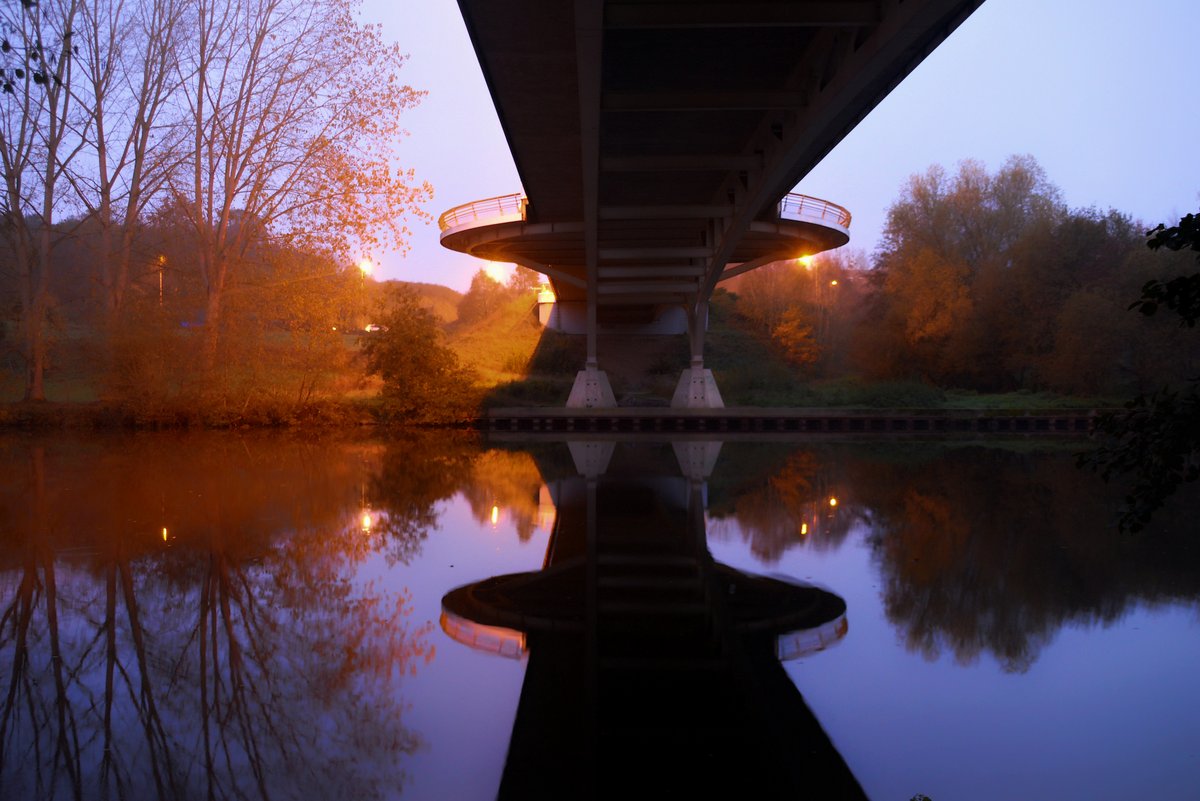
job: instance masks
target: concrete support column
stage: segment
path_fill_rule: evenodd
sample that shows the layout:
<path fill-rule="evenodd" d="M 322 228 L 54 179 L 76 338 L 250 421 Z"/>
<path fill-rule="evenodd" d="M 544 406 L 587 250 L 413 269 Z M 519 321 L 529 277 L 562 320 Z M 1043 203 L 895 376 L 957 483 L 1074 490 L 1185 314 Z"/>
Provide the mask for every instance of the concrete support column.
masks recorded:
<path fill-rule="evenodd" d="M 683 371 L 672 399 L 671 406 L 675 408 L 725 408 L 712 371 L 703 367 L 704 336 L 707 325 L 708 306 L 707 301 L 699 301 L 689 311 L 688 320 L 691 357 L 689 367 Z"/>
<path fill-rule="evenodd" d="M 585 369 L 578 372 L 566 404 L 567 408 L 612 408 L 617 406 L 616 399 L 606 374 L 599 369 L 597 355 L 597 323 L 595 281 L 592 275 L 596 271 L 589 269 L 589 291 L 587 301 L 587 328 L 586 332 L 587 352 Z"/>

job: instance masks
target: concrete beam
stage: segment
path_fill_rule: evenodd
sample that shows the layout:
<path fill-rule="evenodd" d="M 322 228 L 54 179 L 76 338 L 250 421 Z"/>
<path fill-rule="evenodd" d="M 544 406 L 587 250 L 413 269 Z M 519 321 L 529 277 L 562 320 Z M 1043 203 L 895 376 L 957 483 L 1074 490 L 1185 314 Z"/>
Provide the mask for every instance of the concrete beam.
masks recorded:
<path fill-rule="evenodd" d="M 601 108 L 604 112 L 645 111 L 749 111 L 798 109 L 803 107 L 805 96 L 802 92 L 755 91 L 723 92 L 700 91 L 696 92 L 619 92 L 612 91 L 602 93 Z"/>
<path fill-rule="evenodd" d="M 704 274 L 704 267 L 697 265 L 661 266 L 646 265 L 642 266 L 600 267 L 600 279 L 689 277 L 698 278 Z"/>
<path fill-rule="evenodd" d="M 829 0 L 799 4 L 760 2 L 626 3 L 610 3 L 605 15 L 606 27 L 611 29 L 729 27 L 808 27 L 834 25 L 851 26 L 870 26 L 879 22 L 879 3 L 875 0 Z"/>
<path fill-rule="evenodd" d="M 712 154 L 710 155 L 649 156 L 607 157 L 601 159 L 601 171 L 609 172 L 711 171 L 723 172 L 754 169 L 761 166 L 762 160 L 761 156 L 747 156 Z"/>
<path fill-rule="evenodd" d="M 703 219 L 726 217 L 732 213 L 734 207 L 726 205 L 656 205 L 654 206 L 606 206 L 599 209 L 600 219 L 608 221 L 621 220 Z"/>
<path fill-rule="evenodd" d="M 708 258 L 712 252 L 710 248 L 702 247 L 690 247 L 661 246 L 657 247 L 605 248 L 600 249 L 600 259 L 621 259 L 634 260 L 657 259 L 673 259 Z"/>

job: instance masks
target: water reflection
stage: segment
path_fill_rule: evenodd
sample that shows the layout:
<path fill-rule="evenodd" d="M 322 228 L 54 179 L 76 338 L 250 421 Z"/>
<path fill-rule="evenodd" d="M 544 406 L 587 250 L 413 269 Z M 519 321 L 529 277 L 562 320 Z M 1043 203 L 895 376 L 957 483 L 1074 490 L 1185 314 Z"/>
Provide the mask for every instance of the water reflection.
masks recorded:
<path fill-rule="evenodd" d="M 890 655 L 895 643 L 946 668 L 992 658 L 1010 672 L 1029 671 L 1062 629 L 1106 627 L 1140 605 L 1195 604 L 1200 594 L 1200 551 L 1194 541 L 1195 503 L 1164 512 L 1157 531 L 1121 538 L 1113 526 L 1115 503 L 1095 476 L 1073 470 L 1071 454 L 952 445 L 583 442 L 491 445 L 448 435 L 326 441 L 274 436 L 150 434 L 129 437 L 0 438 L 0 798 L 397 797 L 417 783 L 406 772 L 433 748 L 466 765 L 473 757 L 460 741 L 433 743 L 411 725 L 411 677 L 487 683 L 434 646 L 466 652 L 474 671 L 498 664 L 447 641 L 432 625 L 443 594 L 471 579 L 494 575 L 447 596 L 444 631 L 475 649 L 528 660 L 516 721 L 489 719 L 508 755 L 501 788 L 504 797 L 578 796 L 580 786 L 628 796 L 624 782 L 641 767 L 653 778 L 645 793 L 753 796 L 843 782 L 828 798 L 860 795 L 855 779 L 779 663 L 781 658 L 807 657 L 845 636 L 846 642 L 804 664 L 810 702 L 820 668 L 862 646 L 864 664 L 904 665 Z M 865 571 L 830 588 L 855 602 L 849 635 L 838 596 L 737 572 L 712 557 L 743 541 L 755 573 L 859 554 Z M 465 576 L 457 547 L 499 554 L 506 538 L 527 552 L 520 560 Z M 913 676 L 872 674 L 869 681 L 914 687 Z M 422 720 L 466 715 L 460 708 L 421 709 Z M 863 645 L 866 619 L 892 628 Z M 535 531 L 555 526 L 543 561 Z M 542 562 L 540 572 L 494 576 Z M 858 715 L 852 726 L 870 729 L 872 715 Z M 843 750 L 865 783 L 857 753 Z M 926 786 L 894 792 L 905 799 Z"/>
<path fill-rule="evenodd" d="M 888 617 L 902 632 L 908 647 L 931 658 L 946 650 L 962 663 L 969 663 L 990 652 L 1007 671 L 1027 671 L 1045 645 L 1066 625 L 1101 626 L 1119 620 L 1135 605 L 1195 601 L 1200 595 L 1200 553 L 1195 544 L 1195 504 L 1182 497 L 1145 536 L 1122 536 L 1114 529 L 1115 504 L 1091 475 L 1072 469 L 1063 454 L 1026 454 L 976 448 L 937 453 L 935 458 L 907 461 L 901 477 L 893 463 L 864 459 L 855 462 L 850 480 L 863 490 L 860 502 L 873 518 L 871 545 L 879 563 Z"/>
<path fill-rule="evenodd" d="M 574 469 L 564 474 L 541 462 L 559 513 L 543 571 L 504 575 L 460 587 L 444 597 L 442 627 L 450 636 L 477 649 L 505 656 L 530 656 L 499 793 L 499 798 L 630 797 L 781 797 L 819 790 L 835 798 L 865 798 L 860 787 L 778 661 L 821 650 L 846 634 L 845 603 L 832 593 L 771 578 L 750 576 L 714 562 L 706 541 L 704 496 L 721 443 L 676 443 L 673 447 L 604 442 L 569 442 Z"/>
<path fill-rule="evenodd" d="M 0 505 L 5 518 L 0 534 L 0 658 L 4 659 L 0 725 L 0 792 L 5 798 L 372 797 L 396 791 L 403 783 L 403 755 L 417 747 L 418 736 L 404 728 L 397 679 L 432 657 L 428 627 L 410 624 L 407 594 L 354 583 L 354 569 L 370 553 L 353 516 L 355 484 L 344 460 L 325 461 L 317 444 L 230 438 L 170 437 L 127 439 L 119 449 L 77 442 L 7 442 L 0 457 Z"/>
<path fill-rule="evenodd" d="M 1137 537 L 1119 536 L 1114 525 L 1117 497 L 1092 475 L 1073 469 L 1070 453 L 955 445 L 886 445 L 755 450 L 771 467 L 735 474 L 724 480 L 709 512 L 719 537 L 741 536 L 768 565 L 793 548 L 824 550 L 841 547 L 852 529 L 862 531 L 875 556 L 887 618 L 898 628 L 908 649 L 933 660 L 947 652 L 964 665 L 988 653 L 1010 672 L 1026 671 L 1063 625 L 1106 625 L 1122 618 L 1133 605 L 1195 601 L 1200 595 L 1200 551 L 1194 538 L 1195 493 L 1162 514 L 1155 529 Z"/>

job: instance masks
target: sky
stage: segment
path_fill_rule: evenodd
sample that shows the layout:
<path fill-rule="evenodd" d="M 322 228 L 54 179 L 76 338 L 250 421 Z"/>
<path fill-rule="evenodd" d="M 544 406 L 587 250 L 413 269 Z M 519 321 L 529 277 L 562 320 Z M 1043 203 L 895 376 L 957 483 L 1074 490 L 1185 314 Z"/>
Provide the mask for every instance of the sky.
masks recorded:
<path fill-rule="evenodd" d="M 978 159 L 993 173 L 1011 154 L 1033 154 L 1071 207 L 1114 208 L 1150 225 L 1173 222 L 1200 207 L 1200 108 L 1193 91 L 1200 50 L 1200 1 L 1181 0 L 987 0 L 811 172 L 795 190 L 836 202 L 852 211 L 851 248 L 874 252 L 890 206 L 908 177 L 939 163 L 952 170 L 962 159 Z M 428 225 L 416 224 L 407 253 L 376 253 L 377 277 L 442 284 L 464 292 L 482 262 L 440 247 L 436 217 L 454 205 L 522 190 L 521 186 L 455 0 L 364 0 L 362 21 L 375 23 L 410 56 L 401 76 L 407 84 L 429 93 L 405 118 L 409 136 L 397 145 L 399 162 L 435 187 Z"/>

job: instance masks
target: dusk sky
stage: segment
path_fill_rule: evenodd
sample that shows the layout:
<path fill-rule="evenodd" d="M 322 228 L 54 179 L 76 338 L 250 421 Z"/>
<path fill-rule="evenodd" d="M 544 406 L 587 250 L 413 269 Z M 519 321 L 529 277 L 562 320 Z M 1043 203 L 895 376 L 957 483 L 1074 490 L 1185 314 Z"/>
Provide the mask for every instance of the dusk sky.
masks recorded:
<path fill-rule="evenodd" d="M 834 201 L 853 212 L 850 247 L 871 253 L 876 247 L 889 206 L 908 177 L 938 162 L 952 170 L 961 159 L 974 158 L 994 172 L 1010 154 L 1033 154 L 1071 207 L 1115 208 L 1149 224 L 1172 222 L 1200 206 L 1200 109 L 1193 86 L 1199 59 L 1200 2 L 1185 0 L 988 0 L 799 184 L 796 191 Z M 385 35 L 411 55 L 402 79 L 429 94 L 406 118 L 410 136 L 397 146 L 400 162 L 434 185 L 433 223 L 415 226 L 409 254 L 371 254 L 380 265 L 378 277 L 438 283 L 464 291 L 482 262 L 440 247 L 435 217 L 456 204 L 522 190 L 455 0 L 365 0 L 363 21 L 383 23 Z"/>

